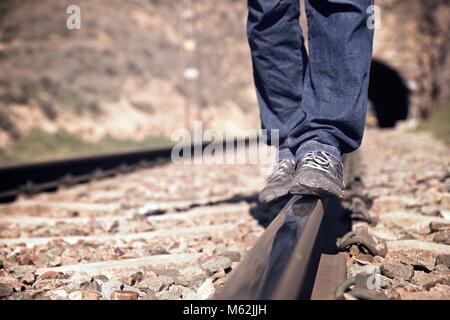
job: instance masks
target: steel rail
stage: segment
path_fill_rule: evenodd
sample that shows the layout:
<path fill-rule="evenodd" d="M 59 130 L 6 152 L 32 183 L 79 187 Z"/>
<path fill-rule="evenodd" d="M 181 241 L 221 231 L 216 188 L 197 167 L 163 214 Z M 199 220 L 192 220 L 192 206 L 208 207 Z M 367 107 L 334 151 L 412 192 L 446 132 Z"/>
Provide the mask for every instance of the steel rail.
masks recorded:
<path fill-rule="evenodd" d="M 125 173 L 140 169 L 149 167 L 170 160 L 172 153 L 172 147 L 158 149 L 106 154 L 91 156 L 41 162 L 2 167 L 0 167 L 0 202 L 9 202 L 14 201 L 17 195 L 22 194 L 28 195 L 52 190 L 64 185 L 72 185 L 113 176 L 118 174 Z M 208 146 L 215 147 L 212 145 L 228 148 L 232 142 L 235 147 L 246 147 L 257 142 L 260 137 L 250 137 L 246 138 L 237 138 L 224 141 L 214 141 L 198 145 L 186 145 L 182 150 L 189 150 L 193 155 L 200 147 L 202 151 Z"/>
<path fill-rule="evenodd" d="M 322 200 L 304 198 L 300 196 L 293 196 L 269 226 L 234 272 L 215 298 L 219 300 L 255 300 L 278 299 L 297 299 L 300 294 L 305 283 L 309 260 L 318 234 L 324 212 Z"/>

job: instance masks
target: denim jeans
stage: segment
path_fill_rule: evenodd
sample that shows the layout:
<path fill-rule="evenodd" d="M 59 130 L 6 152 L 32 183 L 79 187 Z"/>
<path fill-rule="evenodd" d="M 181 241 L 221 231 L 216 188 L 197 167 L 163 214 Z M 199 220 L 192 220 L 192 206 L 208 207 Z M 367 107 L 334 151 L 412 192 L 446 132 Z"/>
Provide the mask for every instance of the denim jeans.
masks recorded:
<path fill-rule="evenodd" d="M 310 151 L 325 151 L 341 161 L 342 154 L 356 150 L 361 145 L 367 108 L 369 74 L 372 56 L 373 28 L 368 27 L 368 19 L 372 17 L 369 8 L 373 4 L 373 0 L 305 0 L 308 25 L 308 55 L 305 47 L 304 40 L 299 22 L 300 12 L 299 0 L 248 0 L 248 37 L 251 50 L 254 76 L 260 110 L 260 115 L 263 129 L 279 129 L 279 158 L 299 158 Z"/>

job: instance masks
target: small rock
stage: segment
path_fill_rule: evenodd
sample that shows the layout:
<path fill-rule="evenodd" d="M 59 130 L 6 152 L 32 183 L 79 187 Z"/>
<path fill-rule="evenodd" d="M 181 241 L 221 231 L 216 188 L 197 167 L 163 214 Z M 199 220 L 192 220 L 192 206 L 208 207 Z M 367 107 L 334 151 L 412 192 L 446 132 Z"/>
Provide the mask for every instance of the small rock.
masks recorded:
<path fill-rule="evenodd" d="M 128 270 L 123 272 L 122 272 L 117 275 L 118 278 L 128 284 L 132 286 L 139 282 L 144 278 L 144 274 L 142 271 L 136 270 Z"/>
<path fill-rule="evenodd" d="M 388 251 L 387 257 L 389 261 L 401 262 L 419 268 L 424 268 L 430 271 L 434 269 L 436 257 L 443 254 L 450 254 L 450 247 L 446 245 L 416 240 L 401 240 L 397 241 L 387 241 Z"/>
<path fill-rule="evenodd" d="M 211 280 L 214 282 L 215 282 L 220 279 L 225 277 L 226 275 L 226 273 L 224 269 L 222 269 L 220 270 L 213 275 Z"/>
<path fill-rule="evenodd" d="M 400 263 L 384 263 L 381 267 L 381 274 L 392 279 L 396 278 L 409 281 L 413 277 L 414 273 L 414 270 L 412 266 Z"/>
<path fill-rule="evenodd" d="M 416 271 L 412 280 L 413 283 L 417 285 L 421 286 L 426 290 L 428 290 L 433 287 L 437 284 L 440 283 L 445 284 L 449 284 L 450 286 L 450 280 L 446 275 L 440 274 L 434 272 L 428 273 L 426 273 L 422 271 Z"/>
<path fill-rule="evenodd" d="M 23 278 L 25 275 L 34 274 L 36 270 L 37 269 L 33 266 L 24 265 L 22 266 L 15 266 L 10 268 L 10 272 L 14 274 L 18 279 Z"/>
<path fill-rule="evenodd" d="M 101 285 L 101 292 L 104 299 L 110 300 L 111 298 L 111 296 L 114 291 L 118 291 L 122 290 L 125 284 L 123 281 L 117 280 L 111 280 L 106 282 Z"/>
<path fill-rule="evenodd" d="M 49 292 L 51 300 L 67 300 L 68 298 L 68 294 L 66 290 L 62 289 L 56 289 L 58 290 L 53 290 Z"/>
<path fill-rule="evenodd" d="M 439 273 L 446 274 L 450 274 L 450 268 L 445 265 L 441 264 L 440 264 L 436 265 L 436 266 L 434 270 Z"/>
<path fill-rule="evenodd" d="M 45 279 L 43 280 L 37 280 L 32 286 L 32 288 L 36 290 L 45 291 L 54 290 L 65 285 L 65 283 L 63 280 L 57 279 Z"/>
<path fill-rule="evenodd" d="M 193 287 L 202 283 L 206 278 L 207 277 L 203 275 L 199 276 L 190 276 L 180 275 L 180 276 L 175 279 L 174 278 L 174 283 L 178 285 L 181 285 L 185 287 Z"/>
<path fill-rule="evenodd" d="M 147 293 L 140 298 L 142 300 L 158 300 L 158 298 L 155 294 L 150 292 L 151 293 Z"/>
<path fill-rule="evenodd" d="M 411 291 L 406 288 L 397 288 L 391 289 L 387 296 L 391 297 L 402 300 L 450 300 L 450 286 L 447 286 L 438 284 L 429 291 Z"/>
<path fill-rule="evenodd" d="M 178 270 L 172 269 L 162 269 L 158 270 L 155 270 L 156 274 L 159 276 L 166 276 L 170 277 L 175 278 L 180 274 Z"/>
<path fill-rule="evenodd" d="M 82 300 L 82 295 L 81 291 L 73 291 L 75 292 L 71 292 L 68 296 L 68 299 L 71 300 Z"/>
<path fill-rule="evenodd" d="M 20 292 L 15 292 L 8 297 L 8 300 L 31 300 L 34 298 L 28 292 L 22 291 Z"/>
<path fill-rule="evenodd" d="M 138 287 L 146 289 L 145 288 L 149 289 L 154 292 L 158 292 L 167 288 L 172 284 L 174 283 L 174 279 L 172 277 L 166 276 L 156 276 L 158 277 L 154 277 L 146 279 L 145 279 L 139 283 Z"/>
<path fill-rule="evenodd" d="M 379 240 L 398 240 L 399 238 L 400 237 L 393 232 L 393 231 L 388 228 L 384 227 L 377 227 L 371 230 L 371 232 L 372 236 Z"/>
<path fill-rule="evenodd" d="M 145 279 L 139 283 L 138 287 L 143 290 L 148 289 L 154 292 L 159 292 L 163 287 L 162 281 L 157 277 L 153 277 Z"/>
<path fill-rule="evenodd" d="M 80 285 L 80 289 L 85 290 L 92 291 L 101 292 L 101 286 L 97 281 L 97 280 L 92 279 L 91 281 L 85 282 Z"/>
<path fill-rule="evenodd" d="M 450 222 L 442 222 L 434 221 L 430 223 L 430 228 L 432 232 L 442 231 L 450 229 Z"/>
<path fill-rule="evenodd" d="M 23 287 L 23 284 L 15 278 L 10 276 L 3 276 L 1 277 L 0 278 L 0 283 L 7 285 L 11 287 L 16 291 L 21 291 Z"/>
<path fill-rule="evenodd" d="M 175 284 L 177 284 L 181 285 L 185 287 L 192 287 L 197 285 L 203 282 L 206 278 L 207 277 L 203 269 L 202 269 L 198 267 L 192 266 L 180 270 L 180 275 L 174 279 Z"/>
<path fill-rule="evenodd" d="M 104 283 L 109 281 L 108 277 L 107 277 L 104 275 L 97 275 L 92 278 L 92 279 L 96 280 L 101 286 Z M 87 279 L 86 281 L 88 281 Z M 84 280 L 83 282 L 85 282 Z"/>
<path fill-rule="evenodd" d="M 137 292 L 131 291 L 123 290 L 125 291 L 114 291 L 111 296 L 111 299 L 114 300 L 137 300 L 139 296 Z"/>
<path fill-rule="evenodd" d="M 43 292 L 38 292 L 34 295 L 33 299 L 36 300 L 51 300 L 50 293 L 47 291 L 41 291 Z"/>
<path fill-rule="evenodd" d="M 237 262 L 241 261 L 241 256 L 240 252 L 234 251 L 225 251 L 221 253 L 218 255 L 228 258 L 233 262 Z"/>
<path fill-rule="evenodd" d="M 88 290 L 82 290 L 83 300 L 99 300 L 102 296 L 101 292 Z"/>
<path fill-rule="evenodd" d="M 442 243 L 448 245 L 450 245 L 450 230 L 444 230 L 436 233 L 433 238 L 433 241 L 437 243 Z"/>
<path fill-rule="evenodd" d="M 155 294 L 158 299 L 161 300 L 179 300 L 181 299 L 181 295 L 178 292 L 174 291 L 164 290 L 166 291 L 162 291 Z"/>
<path fill-rule="evenodd" d="M 376 265 L 372 264 L 361 265 L 357 264 L 352 264 L 347 267 L 347 277 L 353 277 L 358 275 L 359 274 L 367 274 L 371 275 L 376 273 L 377 269 L 380 268 Z"/>
<path fill-rule="evenodd" d="M 401 210 L 407 208 L 411 208 L 420 205 L 419 201 L 413 198 L 404 197 L 400 196 L 386 195 L 388 196 L 381 196 L 375 199 L 374 200 L 371 210 L 375 212 L 389 212 Z"/>
<path fill-rule="evenodd" d="M 88 274 L 84 272 L 77 272 L 70 277 L 70 283 L 71 283 L 78 287 L 82 284 L 86 282 L 90 282 L 92 279 L 92 277 Z"/>
<path fill-rule="evenodd" d="M 208 279 L 197 289 L 196 294 L 199 296 L 200 300 L 206 300 L 212 298 L 215 293 L 215 288 L 211 279 Z"/>
<path fill-rule="evenodd" d="M 434 206 L 423 206 L 421 209 L 421 213 L 426 216 L 439 216 L 440 214 L 440 209 L 438 207 Z"/>
<path fill-rule="evenodd" d="M 230 259 L 226 257 L 220 256 L 219 257 L 215 257 L 209 260 L 202 264 L 202 267 L 207 271 L 210 276 L 221 269 L 226 269 L 231 267 L 232 263 Z"/>
<path fill-rule="evenodd" d="M 62 279 L 64 278 L 64 274 L 60 272 L 52 271 L 47 271 L 38 277 L 37 280 L 41 280 L 58 279 Z"/>
<path fill-rule="evenodd" d="M 440 255 L 436 257 L 436 265 L 444 265 L 450 268 L 450 254 L 443 254 L 445 255 Z"/>
<path fill-rule="evenodd" d="M 204 276 L 205 274 L 202 268 L 191 266 L 180 270 L 179 273 L 180 275 L 187 276 L 193 276 L 191 277 L 198 276 Z"/>
<path fill-rule="evenodd" d="M 379 276 L 379 280 L 380 288 L 382 289 L 386 289 L 391 286 L 392 282 L 390 278 L 389 278 L 385 276 L 381 275 Z"/>
<path fill-rule="evenodd" d="M 444 193 L 446 194 L 442 194 L 441 199 L 441 203 L 440 203 L 442 208 L 448 210 L 450 210 L 450 194 L 448 193 Z"/>
<path fill-rule="evenodd" d="M 1 283 L 0 284 L 0 299 L 3 298 L 10 296 L 14 291 L 14 288 L 8 285 Z"/>
<path fill-rule="evenodd" d="M 443 218 L 448 221 L 449 219 L 450 221 L 450 210 L 441 210 L 440 214 L 442 218 Z"/>
<path fill-rule="evenodd" d="M 34 273 L 28 273 L 24 275 L 21 279 L 21 280 L 24 284 L 31 285 L 34 283 L 36 278 Z"/>

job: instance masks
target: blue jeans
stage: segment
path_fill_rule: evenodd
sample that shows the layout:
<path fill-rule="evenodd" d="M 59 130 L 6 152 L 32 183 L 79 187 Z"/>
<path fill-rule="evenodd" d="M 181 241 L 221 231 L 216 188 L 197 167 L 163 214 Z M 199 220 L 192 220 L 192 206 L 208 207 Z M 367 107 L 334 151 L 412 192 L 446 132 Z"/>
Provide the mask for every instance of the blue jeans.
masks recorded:
<path fill-rule="evenodd" d="M 252 55 L 253 69 L 263 129 L 278 129 L 280 138 L 279 144 L 280 158 L 299 158 L 310 151 L 325 151 L 341 161 L 342 154 L 356 150 L 361 145 L 367 108 L 369 74 L 372 56 L 373 28 L 368 27 L 367 22 L 371 15 L 368 11 L 369 6 L 373 4 L 373 0 L 305 0 L 308 25 L 308 45 L 309 51 L 307 55 L 299 22 L 300 11 L 299 0 L 248 0 L 248 37 Z"/>

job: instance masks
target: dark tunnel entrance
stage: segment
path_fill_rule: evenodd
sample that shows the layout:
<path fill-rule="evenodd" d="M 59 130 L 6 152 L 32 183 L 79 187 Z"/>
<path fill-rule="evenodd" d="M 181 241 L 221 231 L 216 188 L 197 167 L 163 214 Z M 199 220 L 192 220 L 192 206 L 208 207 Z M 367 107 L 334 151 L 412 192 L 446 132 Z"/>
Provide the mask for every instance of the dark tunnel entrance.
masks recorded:
<path fill-rule="evenodd" d="M 397 121 L 407 119 L 409 110 L 410 91 L 402 77 L 397 71 L 379 60 L 372 60 L 369 88 L 369 99 L 373 104 L 375 115 L 378 121 L 378 126 L 381 128 L 390 128 L 395 126 Z"/>

